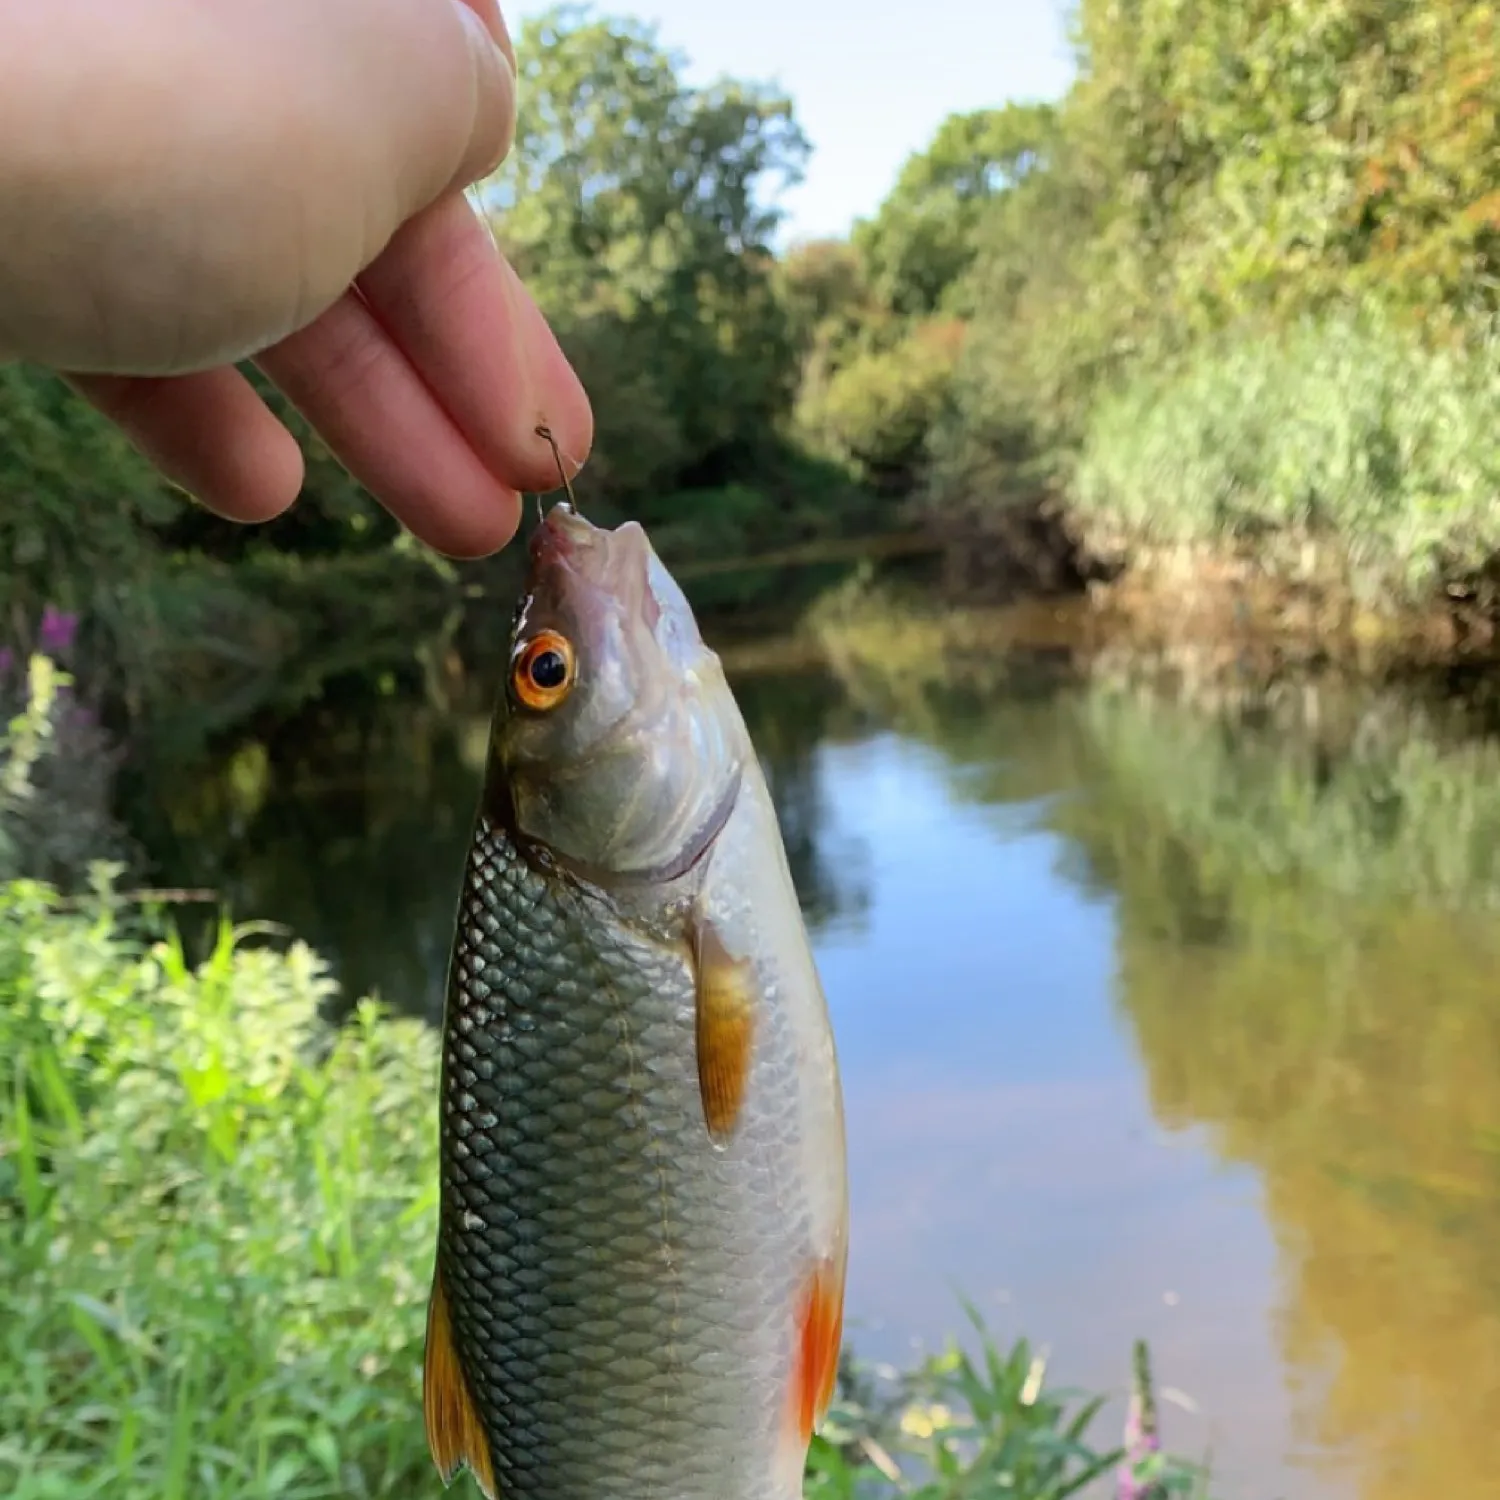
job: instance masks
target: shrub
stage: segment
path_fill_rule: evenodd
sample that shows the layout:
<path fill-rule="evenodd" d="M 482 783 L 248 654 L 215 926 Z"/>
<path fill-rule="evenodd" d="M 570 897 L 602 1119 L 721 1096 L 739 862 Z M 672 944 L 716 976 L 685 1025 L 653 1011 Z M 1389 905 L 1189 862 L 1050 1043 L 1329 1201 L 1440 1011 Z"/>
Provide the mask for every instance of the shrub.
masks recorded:
<path fill-rule="evenodd" d="M 1330 538 L 1346 555 L 1354 571 L 1402 588 L 1429 588 L 1445 577 L 1479 569 L 1500 547 L 1500 374 L 1493 359 L 1456 349 L 1432 349 L 1373 319 L 1340 318 L 1303 324 L 1278 336 L 1249 331 L 1199 347 L 1184 363 L 1163 377 L 1133 379 L 1100 403 L 1088 424 L 1073 491 L 1079 507 L 1151 540 L 1222 540 L 1272 532 Z"/>

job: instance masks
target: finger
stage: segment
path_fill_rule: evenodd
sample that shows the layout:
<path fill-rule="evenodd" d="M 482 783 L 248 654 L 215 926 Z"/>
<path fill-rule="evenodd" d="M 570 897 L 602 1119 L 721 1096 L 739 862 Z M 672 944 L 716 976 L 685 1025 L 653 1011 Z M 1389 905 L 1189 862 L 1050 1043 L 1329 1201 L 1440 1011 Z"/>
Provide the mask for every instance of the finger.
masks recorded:
<path fill-rule="evenodd" d="M 473 68 L 473 104 L 468 140 L 457 169 L 446 186 L 462 188 L 496 170 L 509 152 L 514 139 L 517 118 L 516 59 L 511 39 L 495 0 L 457 0 L 467 33 Z M 427 206 L 432 198 L 427 195 L 409 205 L 412 212 Z"/>
<path fill-rule="evenodd" d="M 359 278 L 359 287 L 387 330 L 486 466 L 507 484 L 523 490 L 544 491 L 558 487 L 557 467 L 550 448 L 535 432 L 540 423 L 550 427 L 571 477 L 581 468 L 592 446 L 594 422 L 588 397 L 540 311 L 496 246 L 488 230 L 461 195 L 450 195 L 401 228 L 383 255 Z"/>
<path fill-rule="evenodd" d="M 493 40 L 505 56 L 514 75 L 517 71 L 517 60 L 512 41 L 497 0 L 462 0 L 480 19 Z"/>
<path fill-rule="evenodd" d="M 308 420 L 344 465 L 407 529 L 436 550 L 452 557 L 476 557 L 496 551 L 512 538 L 520 518 L 520 495 L 488 470 L 357 293 L 350 292 L 313 323 L 259 356 L 256 363 Z"/>
<path fill-rule="evenodd" d="M 304 478 L 303 456 L 294 438 L 269 410 L 242 374 L 231 366 L 182 376 L 162 377 L 71 375 L 68 382 L 93 406 L 117 425 L 131 442 L 165 477 L 185 490 L 207 508 L 232 521 L 248 523 L 265 521 L 281 513 L 296 499 Z"/>

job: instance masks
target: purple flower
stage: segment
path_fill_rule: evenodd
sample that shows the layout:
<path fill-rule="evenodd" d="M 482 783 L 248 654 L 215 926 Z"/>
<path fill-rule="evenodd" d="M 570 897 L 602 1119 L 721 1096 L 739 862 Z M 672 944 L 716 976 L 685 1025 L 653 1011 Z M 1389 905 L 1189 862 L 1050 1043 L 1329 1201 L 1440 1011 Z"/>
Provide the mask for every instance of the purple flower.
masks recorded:
<path fill-rule="evenodd" d="M 74 642 L 78 624 L 77 614 L 61 611 L 48 604 L 44 610 L 38 633 L 38 646 L 44 654 L 55 656 L 66 653 Z"/>
<path fill-rule="evenodd" d="M 15 660 L 14 652 L 10 648 L 0 647 L 0 679 L 4 679 L 9 676 L 14 666 Z"/>
<path fill-rule="evenodd" d="M 1165 1500 L 1165 1488 L 1154 1478 L 1137 1478 L 1137 1469 L 1161 1449 L 1147 1348 L 1143 1341 L 1137 1341 L 1134 1351 L 1132 1389 L 1124 1435 L 1124 1457 L 1118 1472 L 1117 1500 Z"/>

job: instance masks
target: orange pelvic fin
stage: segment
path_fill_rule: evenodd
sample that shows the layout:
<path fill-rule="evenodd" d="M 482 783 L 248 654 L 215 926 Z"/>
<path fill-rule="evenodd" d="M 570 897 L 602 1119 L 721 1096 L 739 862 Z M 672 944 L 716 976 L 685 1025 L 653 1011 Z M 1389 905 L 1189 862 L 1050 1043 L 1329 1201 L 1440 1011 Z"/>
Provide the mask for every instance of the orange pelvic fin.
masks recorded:
<path fill-rule="evenodd" d="M 753 964 L 731 955 L 713 924 L 703 919 L 694 930 L 694 961 L 696 973 L 696 1047 L 700 1092 L 706 1125 L 712 1138 L 721 1143 L 731 1137 L 746 1097 L 754 1039 L 757 1000 Z"/>
<path fill-rule="evenodd" d="M 792 1401 L 795 1424 L 804 1451 L 826 1412 L 834 1392 L 842 1340 L 845 1269 L 842 1257 L 822 1260 L 809 1279 L 800 1309 Z"/>
<path fill-rule="evenodd" d="M 458 1358 L 447 1299 L 440 1271 L 435 1271 L 428 1313 L 424 1367 L 423 1397 L 426 1432 L 430 1452 L 445 1486 L 450 1483 L 460 1466 L 467 1466 L 487 1500 L 498 1500 L 489 1445 Z"/>

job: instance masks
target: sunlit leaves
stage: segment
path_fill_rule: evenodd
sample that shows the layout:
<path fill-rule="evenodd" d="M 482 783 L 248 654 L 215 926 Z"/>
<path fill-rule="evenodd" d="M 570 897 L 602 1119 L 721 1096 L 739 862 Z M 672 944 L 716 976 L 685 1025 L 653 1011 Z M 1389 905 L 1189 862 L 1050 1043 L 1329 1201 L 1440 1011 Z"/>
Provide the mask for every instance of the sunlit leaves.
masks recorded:
<path fill-rule="evenodd" d="M 1048 163 L 1056 129 L 1052 106 L 1011 104 L 998 108 L 951 115 L 943 123 L 929 147 L 912 155 L 874 217 L 857 225 L 852 241 L 864 258 L 871 284 L 885 305 L 902 314 L 928 314 L 937 310 L 978 253 L 980 227 L 995 201 Z"/>
<path fill-rule="evenodd" d="M 737 450 L 763 445 L 790 401 L 796 358 L 785 311 L 771 293 L 769 240 L 780 218 L 775 193 L 798 175 L 807 148 L 787 100 L 772 89 L 730 80 L 694 88 L 683 80 L 683 60 L 661 47 L 652 27 L 563 8 L 526 23 L 518 42 L 525 106 L 513 155 L 489 192 L 502 213 L 495 223 L 505 247 L 557 330 L 595 400 L 598 434 L 589 482 L 638 515 L 650 492 L 695 471 L 726 472 Z"/>

